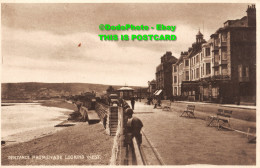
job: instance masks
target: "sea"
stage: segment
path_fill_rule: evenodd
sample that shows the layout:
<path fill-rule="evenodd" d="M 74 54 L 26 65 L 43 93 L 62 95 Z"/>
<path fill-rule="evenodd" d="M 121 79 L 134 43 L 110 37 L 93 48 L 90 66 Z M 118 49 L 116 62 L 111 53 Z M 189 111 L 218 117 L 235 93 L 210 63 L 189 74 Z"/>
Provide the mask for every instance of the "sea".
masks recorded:
<path fill-rule="evenodd" d="M 43 128 L 51 128 L 60 123 L 68 118 L 68 116 L 63 112 L 72 112 L 72 110 L 64 109 L 62 108 L 42 106 L 40 103 L 3 103 L 1 106 L 1 140 L 4 141 L 8 140 L 12 140 L 12 137 L 14 137 L 19 134 L 20 135 L 26 132 L 31 131 L 37 132 L 37 130 L 43 130 Z M 33 140 L 33 137 L 28 138 Z M 29 133 L 32 135 L 34 134 Z"/>

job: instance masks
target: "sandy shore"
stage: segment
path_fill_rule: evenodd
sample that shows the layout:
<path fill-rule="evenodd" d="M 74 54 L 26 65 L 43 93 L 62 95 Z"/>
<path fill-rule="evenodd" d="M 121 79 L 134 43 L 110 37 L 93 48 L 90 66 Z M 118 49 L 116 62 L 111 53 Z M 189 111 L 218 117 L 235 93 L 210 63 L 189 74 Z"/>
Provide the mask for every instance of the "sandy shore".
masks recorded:
<path fill-rule="evenodd" d="M 41 118 L 35 118 L 36 120 L 40 122 L 37 126 L 37 122 L 32 125 L 26 124 L 28 125 L 22 125 L 20 119 L 18 123 L 22 127 L 18 130 L 15 128 L 10 130 L 9 129 L 2 131 L 1 137 L 1 141 L 5 142 L 4 146 L 6 146 L 28 141 L 37 138 L 51 134 L 52 134 L 59 130 L 64 129 L 60 127 L 53 127 L 56 125 L 65 121 L 69 118 L 69 114 L 73 113 L 76 109 L 74 105 L 68 103 L 61 100 L 47 100 L 49 101 L 45 101 L 37 102 L 35 105 L 39 106 L 40 105 L 44 106 L 43 108 L 39 109 L 36 108 L 36 110 L 49 110 L 45 112 L 47 112 L 51 115 L 55 113 L 55 115 L 49 118 L 51 119 L 46 119 L 46 115 L 41 119 L 42 116 L 38 116 Z M 31 113 L 28 113 L 27 116 L 23 114 L 22 118 L 26 116 L 26 117 L 30 117 L 32 118 L 33 117 L 28 115 Z M 30 102 L 29 102 L 27 103 L 22 103 L 25 104 L 30 104 L 34 105 L 35 104 Z M 29 120 L 24 120 L 24 122 L 27 122 L 31 120 Z M 7 104 L 7 106 L 13 105 L 11 104 Z M 57 111 L 59 111 L 60 115 L 58 115 Z M 58 109 L 56 108 L 60 109 L 62 110 L 56 110 Z M 28 110 L 30 110 L 31 106 Z M 2 128 L 3 130 L 3 126 L 2 124 Z M 5 132 L 8 131 L 9 130 L 9 132 Z M 56 117 L 54 116 L 57 115 Z M 9 121 L 12 122 L 14 121 Z"/>
<path fill-rule="evenodd" d="M 28 138 L 34 136 L 34 139 L 26 142 L 18 143 L 10 144 L 12 145 L 2 146 L 2 152 L 1 159 L 2 165 L 105 165 L 109 164 L 113 142 L 113 138 L 105 134 L 105 130 L 101 124 L 96 124 L 90 125 L 85 122 L 77 122 L 74 119 L 75 126 L 68 127 L 64 128 L 56 127 L 47 127 L 39 129 L 36 131 L 28 131 L 23 133 L 22 132 L 20 136 L 24 138 L 28 135 Z M 46 101 L 41 105 L 52 107 L 57 107 L 64 108 L 72 110 L 76 110 L 75 106 L 66 102 L 60 101 Z M 16 135 L 16 137 L 19 141 L 19 135 Z"/>

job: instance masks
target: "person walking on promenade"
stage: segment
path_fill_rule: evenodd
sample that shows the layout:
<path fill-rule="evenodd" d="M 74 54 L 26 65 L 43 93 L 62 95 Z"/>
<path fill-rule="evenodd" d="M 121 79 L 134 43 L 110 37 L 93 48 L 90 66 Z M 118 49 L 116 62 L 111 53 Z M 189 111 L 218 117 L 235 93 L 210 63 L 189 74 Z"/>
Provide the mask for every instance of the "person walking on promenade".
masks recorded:
<path fill-rule="evenodd" d="M 161 99 L 162 98 L 158 97 L 158 101 L 157 102 L 158 106 L 161 106 Z"/>
<path fill-rule="evenodd" d="M 158 102 L 156 98 L 154 100 L 153 98 L 154 109 L 158 107 L 157 106 Z"/>
<path fill-rule="evenodd" d="M 106 130 L 107 118 L 107 114 L 105 114 L 103 120 L 103 125 Z"/>
<path fill-rule="evenodd" d="M 154 98 L 152 97 L 150 97 L 151 104 L 153 105 L 154 103 Z"/>
<path fill-rule="evenodd" d="M 138 145 L 139 147 L 142 143 L 142 137 L 141 130 L 143 126 L 143 125 L 142 121 L 138 118 L 134 116 L 133 115 L 133 110 L 131 108 L 127 108 L 129 109 L 126 109 L 126 114 L 128 118 L 126 131 L 128 135 L 132 142 L 132 138 L 134 138 L 135 136 Z"/>
<path fill-rule="evenodd" d="M 133 97 L 131 97 L 131 105 L 133 110 L 134 110 L 135 100 L 135 98 Z"/>

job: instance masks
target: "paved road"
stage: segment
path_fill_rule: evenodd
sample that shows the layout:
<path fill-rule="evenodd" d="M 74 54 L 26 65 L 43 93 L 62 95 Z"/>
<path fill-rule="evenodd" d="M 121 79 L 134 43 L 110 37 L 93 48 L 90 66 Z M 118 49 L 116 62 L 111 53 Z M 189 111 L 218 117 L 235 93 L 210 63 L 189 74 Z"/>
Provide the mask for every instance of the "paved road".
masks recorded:
<path fill-rule="evenodd" d="M 219 131 L 214 127 L 206 127 L 206 123 L 204 120 L 196 119 L 191 119 L 183 117 L 179 117 L 180 113 L 180 108 L 177 106 L 170 112 L 159 109 L 155 109 L 151 106 L 145 105 L 141 102 L 136 102 L 134 113 L 134 115 L 140 118 L 143 122 L 144 126 L 143 130 L 154 148 L 156 149 L 166 165 L 178 165 L 201 164 L 226 165 L 256 165 L 256 144 L 248 143 L 245 135 L 232 131 L 223 130 Z M 149 146 L 147 144 L 143 144 L 144 150 L 148 151 Z"/>

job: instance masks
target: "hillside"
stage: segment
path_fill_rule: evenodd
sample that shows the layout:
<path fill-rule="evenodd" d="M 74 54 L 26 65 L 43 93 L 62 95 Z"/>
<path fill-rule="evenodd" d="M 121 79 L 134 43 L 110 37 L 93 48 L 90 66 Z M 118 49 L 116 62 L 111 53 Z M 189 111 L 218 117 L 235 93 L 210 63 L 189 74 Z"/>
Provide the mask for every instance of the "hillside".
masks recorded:
<path fill-rule="evenodd" d="M 102 94 L 111 85 L 94 84 L 84 83 L 38 83 L 30 82 L 28 83 L 2 83 L 2 99 L 44 99 L 46 98 L 66 96 L 82 94 L 80 93 L 84 92 L 90 92 L 94 91 L 98 94 Z M 112 85 L 113 89 L 117 89 L 123 86 L 120 86 Z M 140 87 L 133 86 L 132 88 L 135 89 L 140 88 Z"/>

